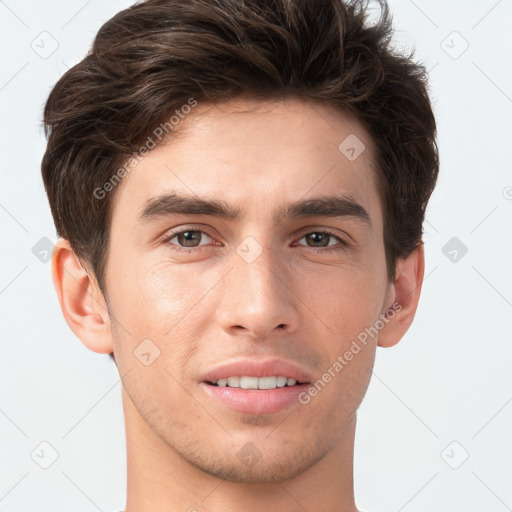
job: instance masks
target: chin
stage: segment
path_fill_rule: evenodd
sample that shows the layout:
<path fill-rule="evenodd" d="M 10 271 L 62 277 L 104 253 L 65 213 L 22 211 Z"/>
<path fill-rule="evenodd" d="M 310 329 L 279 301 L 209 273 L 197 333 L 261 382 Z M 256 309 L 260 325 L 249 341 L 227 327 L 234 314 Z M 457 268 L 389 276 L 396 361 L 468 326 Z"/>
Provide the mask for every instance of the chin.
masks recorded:
<path fill-rule="evenodd" d="M 322 458 L 323 454 L 321 451 L 315 451 L 319 448 L 315 445 L 306 449 L 302 446 L 293 454 L 274 451 L 270 453 L 261 452 L 253 443 L 249 441 L 235 451 L 232 457 L 221 459 L 214 456 L 216 460 L 200 458 L 188 459 L 190 463 L 198 469 L 217 478 L 236 483 L 265 484 L 271 483 L 284 482 L 294 478 L 307 470 Z"/>

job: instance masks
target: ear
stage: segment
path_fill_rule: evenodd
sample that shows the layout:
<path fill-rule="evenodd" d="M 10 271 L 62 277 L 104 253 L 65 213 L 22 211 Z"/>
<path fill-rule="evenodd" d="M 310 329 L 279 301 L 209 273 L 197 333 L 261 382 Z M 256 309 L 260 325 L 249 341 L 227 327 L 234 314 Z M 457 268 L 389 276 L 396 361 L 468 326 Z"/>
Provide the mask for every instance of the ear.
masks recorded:
<path fill-rule="evenodd" d="M 421 291 L 424 274 L 424 248 L 422 243 L 418 248 L 413 251 L 408 257 L 397 260 L 397 266 L 396 277 L 394 283 L 390 283 L 390 286 L 385 307 L 383 313 L 385 314 L 388 310 L 388 321 L 383 329 L 379 332 L 378 346 L 385 347 L 391 347 L 398 343 L 408 330 L 414 318 L 417 308 Z"/>
<path fill-rule="evenodd" d="M 98 353 L 109 353 L 113 351 L 110 327 L 110 319 L 106 302 L 100 290 L 93 273 L 88 273 L 75 255 L 67 239 L 60 238 L 55 245 L 52 256 L 52 276 L 53 282 L 65 320 L 71 329 L 87 348 Z"/>

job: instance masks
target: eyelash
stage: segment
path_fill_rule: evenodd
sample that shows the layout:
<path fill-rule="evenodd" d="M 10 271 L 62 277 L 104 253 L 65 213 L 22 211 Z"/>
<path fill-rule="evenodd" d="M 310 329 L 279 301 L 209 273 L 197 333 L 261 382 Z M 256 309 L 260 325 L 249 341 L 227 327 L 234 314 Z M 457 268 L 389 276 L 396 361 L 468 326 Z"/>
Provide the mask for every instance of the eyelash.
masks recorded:
<path fill-rule="evenodd" d="M 185 248 L 171 242 L 171 240 L 181 234 L 189 231 L 193 232 L 197 232 L 205 234 L 214 240 L 214 237 L 207 231 L 203 229 L 192 228 L 186 228 L 173 233 L 162 241 L 162 244 L 170 246 L 176 246 L 171 249 L 181 253 L 189 253 L 198 252 L 211 247 L 200 246 L 192 248 Z M 308 235 L 315 234 L 321 234 L 328 235 L 337 239 L 338 239 L 341 246 L 335 247 L 329 247 L 319 248 L 304 246 L 308 251 L 315 253 L 330 253 L 336 251 L 345 251 L 350 244 L 332 232 L 327 230 L 313 230 L 302 235 L 297 241 Z"/>

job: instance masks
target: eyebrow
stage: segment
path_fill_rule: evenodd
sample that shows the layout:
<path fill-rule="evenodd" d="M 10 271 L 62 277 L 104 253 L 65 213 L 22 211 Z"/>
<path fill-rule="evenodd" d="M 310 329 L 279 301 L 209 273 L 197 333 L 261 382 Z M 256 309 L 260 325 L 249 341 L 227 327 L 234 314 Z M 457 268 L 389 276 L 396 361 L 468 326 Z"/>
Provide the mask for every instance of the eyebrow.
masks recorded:
<path fill-rule="evenodd" d="M 205 199 L 171 192 L 148 199 L 144 204 L 138 216 L 138 223 L 146 223 L 161 218 L 177 214 L 194 215 L 206 215 L 218 217 L 227 220 L 236 221 L 240 220 L 245 216 L 240 208 L 232 206 L 221 200 Z M 319 197 L 299 200 L 295 202 L 283 205 L 276 209 L 273 213 L 273 218 L 276 223 L 286 218 L 296 219 L 314 217 L 352 217 L 360 220 L 367 224 L 370 229 L 372 229 L 371 219 L 366 209 L 351 197 L 347 195 L 330 195 Z"/>

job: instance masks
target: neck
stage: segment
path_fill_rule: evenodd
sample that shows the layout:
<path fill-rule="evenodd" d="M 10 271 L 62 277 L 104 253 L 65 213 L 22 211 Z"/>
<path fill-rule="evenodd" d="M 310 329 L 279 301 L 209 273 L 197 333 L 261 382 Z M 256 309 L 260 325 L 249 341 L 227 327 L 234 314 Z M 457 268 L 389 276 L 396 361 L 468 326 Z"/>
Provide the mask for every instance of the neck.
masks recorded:
<path fill-rule="evenodd" d="M 302 512 L 309 509 L 318 512 L 357 512 L 354 501 L 353 486 L 353 455 L 356 418 L 355 414 L 329 451 L 306 471 L 289 480 L 272 483 L 244 483 L 221 480 L 192 465 L 161 439 L 141 417 L 123 387 L 122 393 L 126 432 L 127 452 L 127 499 L 125 512 L 143 512 L 149 510 L 172 512 L 212 512 L 220 510 L 227 512 L 258 512 L 262 510 L 286 512 Z"/>

